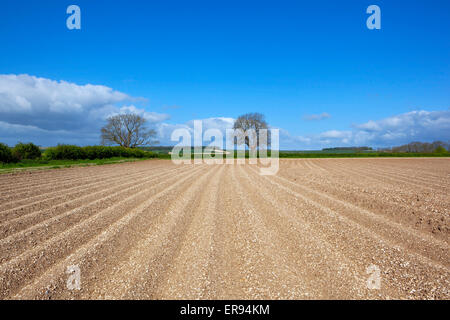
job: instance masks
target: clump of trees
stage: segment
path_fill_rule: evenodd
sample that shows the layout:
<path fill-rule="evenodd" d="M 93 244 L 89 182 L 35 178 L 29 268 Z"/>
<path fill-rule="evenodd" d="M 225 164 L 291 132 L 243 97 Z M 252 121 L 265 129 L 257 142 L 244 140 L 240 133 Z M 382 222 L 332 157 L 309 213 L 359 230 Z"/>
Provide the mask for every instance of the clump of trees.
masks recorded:
<path fill-rule="evenodd" d="M 450 144 L 440 141 L 435 141 L 431 143 L 423 142 L 413 142 L 403 145 L 395 147 L 387 150 L 389 151 L 396 152 L 419 153 L 431 153 L 435 152 L 440 153 L 444 153 L 450 150 Z"/>
<path fill-rule="evenodd" d="M 1 143 L 0 144 L 0 162 L 4 163 L 8 163 L 13 162 L 13 160 L 12 151 L 10 147 L 5 144 Z"/>
<path fill-rule="evenodd" d="M 19 142 L 12 150 L 13 157 L 18 161 L 27 160 L 33 160 L 41 158 L 42 153 L 40 148 L 36 145 L 32 143 L 23 143 Z"/>
<path fill-rule="evenodd" d="M 436 153 L 446 153 L 447 151 L 443 146 L 439 146 L 433 151 Z"/>
<path fill-rule="evenodd" d="M 115 144 L 127 148 L 135 148 L 139 146 L 147 146 L 158 142 L 153 140 L 156 135 L 156 131 L 147 127 L 145 118 L 137 114 L 131 113 L 124 114 L 120 114 L 112 116 L 107 119 L 107 123 L 101 130 L 102 145 L 113 145 Z"/>
<path fill-rule="evenodd" d="M 32 143 L 24 143 L 20 142 L 13 147 L 15 148 L 11 148 L 5 144 L 0 143 L 0 162 L 5 163 L 12 163 L 21 161 L 26 160 L 35 160 L 41 158 L 42 153 L 39 147 Z"/>

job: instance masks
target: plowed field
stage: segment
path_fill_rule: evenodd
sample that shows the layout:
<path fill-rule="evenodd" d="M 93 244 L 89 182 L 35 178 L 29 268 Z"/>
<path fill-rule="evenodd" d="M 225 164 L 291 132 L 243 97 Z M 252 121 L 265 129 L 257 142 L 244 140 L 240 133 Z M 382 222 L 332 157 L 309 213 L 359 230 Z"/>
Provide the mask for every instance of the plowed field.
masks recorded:
<path fill-rule="evenodd" d="M 0 175 L 0 299 L 182 299 L 450 299 L 450 209 L 450 159 L 300 159 L 296 160 L 281 160 L 278 175 L 262 177 L 254 165 L 174 165 L 171 161 L 155 160 L 102 166 L 34 171 Z M 79 288 L 68 287 L 69 266 L 79 267 Z"/>

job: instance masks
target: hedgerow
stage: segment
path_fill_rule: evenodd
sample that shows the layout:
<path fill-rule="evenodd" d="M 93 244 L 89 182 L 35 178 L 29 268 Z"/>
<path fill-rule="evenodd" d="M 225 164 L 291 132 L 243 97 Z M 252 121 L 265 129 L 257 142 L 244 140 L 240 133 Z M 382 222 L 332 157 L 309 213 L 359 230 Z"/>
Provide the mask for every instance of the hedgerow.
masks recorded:
<path fill-rule="evenodd" d="M 81 147 L 73 145 L 65 145 L 61 144 L 57 146 L 49 148 L 45 151 L 45 158 L 49 160 L 77 160 L 88 159 L 92 160 L 97 159 L 105 159 L 115 157 L 138 158 L 152 158 L 157 156 L 156 154 L 138 149 L 134 148 L 126 148 L 118 146 L 91 146 Z"/>
<path fill-rule="evenodd" d="M 17 161 L 26 160 L 32 160 L 39 159 L 41 156 L 41 151 L 39 147 L 32 143 L 18 143 L 12 150 L 12 155 Z"/>
<path fill-rule="evenodd" d="M 0 144 L 0 162 L 5 163 L 9 163 L 14 162 L 14 157 L 13 157 L 11 148 L 5 144 L 1 143 Z"/>

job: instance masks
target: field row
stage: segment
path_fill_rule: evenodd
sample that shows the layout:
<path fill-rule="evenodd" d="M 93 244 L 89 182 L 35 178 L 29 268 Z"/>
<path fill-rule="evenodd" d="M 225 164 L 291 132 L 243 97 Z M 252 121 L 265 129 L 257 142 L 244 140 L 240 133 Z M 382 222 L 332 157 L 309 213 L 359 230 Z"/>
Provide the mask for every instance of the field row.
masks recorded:
<path fill-rule="evenodd" d="M 255 165 L 174 165 L 171 161 L 155 160 L 96 167 L 75 168 L 0 175 L 0 299 L 65 299 L 77 298 L 90 299 L 118 298 L 155 299 L 277 299 L 418 298 L 449 299 L 450 261 L 449 257 L 450 159 L 311 159 L 281 160 L 277 176 L 260 176 Z M 80 280 L 76 288 L 71 287 L 73 277 Z"/>

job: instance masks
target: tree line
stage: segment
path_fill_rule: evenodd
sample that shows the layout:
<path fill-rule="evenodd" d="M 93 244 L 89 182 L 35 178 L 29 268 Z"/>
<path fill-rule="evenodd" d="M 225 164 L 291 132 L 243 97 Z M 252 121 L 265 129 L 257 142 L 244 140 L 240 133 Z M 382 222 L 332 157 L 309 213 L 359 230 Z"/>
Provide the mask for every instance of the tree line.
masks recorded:
<path fill-rule="evenodd" d="M 439 141 L 435 141 L 430 143 L 426 142 L 413 142 L 399 146 L 388 148 L 384 148 L 379 151 L 401 152 L 410 153 L 430 153 L 435 152 L 440 153 L 444 153 L 450 150 L 450 144 L 447 142 Z"/>

